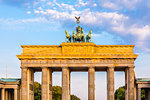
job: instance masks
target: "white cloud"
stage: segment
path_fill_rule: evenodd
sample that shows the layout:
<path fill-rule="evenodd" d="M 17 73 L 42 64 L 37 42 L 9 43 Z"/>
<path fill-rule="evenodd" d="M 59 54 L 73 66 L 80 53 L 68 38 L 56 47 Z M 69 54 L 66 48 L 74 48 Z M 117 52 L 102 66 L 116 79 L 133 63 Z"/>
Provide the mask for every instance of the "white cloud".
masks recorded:
<path fill-rule="evenodd" d="M 42 7 L 38 7 L 38 10 L 43 10 Z"/>
<path fill-rule="evenodd" d="M 69 10 L 74 11 L 75 9 L 73 5 L 72 5 L 61 3 L 61 5 L 64 9 L 65 7 L 65 10 Z"/>
<path fill-rule="evenodd" d="M 116 4 L 109 1 L 105 2 L 101 5 L 105 8 L 114 9 L 120 9 L 120 7 Z"/>
<path fill-rule="evenodd" d="M 118 33 L 124 37 L 126 38 L 129 35 L 133 35 L 131 36 L 135 37 L 135 44 L 137 44 L 139 48 L 142 48 L 144 42 L 147 37 L 150 36 L 150 27 L 149 25 L 141 26 L 134 24 L 127 25 L 131 20 L 131 18 L 130 17 L 120 13 L 116 12 L 95 11 L 91 10 L 91 8 L 85 7 L 81 10 L 77 10 L 78 7 L 74 6 L 76 5 L 71 5 L 64 3 L 59 3 L 55 1 L 57 0 L 52 0 L 54 1 L 49 4 L 53 5 L 54 4 L 53 10 L 52 7 L 50 7 L 46 8 L 34 9 L 34 13 L 37 14 L 44 16 L 45 16 L 46 19 L 49 20 L 53 19 L 61 22 L 62 24 L 65 23 L 75 22 L 75 16 L 80 16 L 81 18 L 80 20 L 81 24 L 90 27 L 102 27 L 107 30 L 111 32 Z M 103 4 L 104 7 L 109 8 L 118 9 L 122 9 L 121 5 L 126 6 L 126 5 L 130 8 L 128 9 L 132 9 L 131 5 L 134 7 L 133 5 L 136 5 L 141 0 L 135 0 L 131 1 L 131 4 L 127 4 L 129 3 L 129 0 L 123 0 L 122 2 L 118 0 L 117 0 L 114 2 L 113 2 L 109 0 L 107 0 L 102 2 L 101 6 Z M 84 2 L 82 0 L 78 0 L 77 4 L 79 4 L 78 6 L 89 6 L 90 1 Z M 96 6 L 98 5 L 94 2 L 90 4 L 94 6 Z"/>
<path fill-rule="evenodd" d="M 95 7 L 98 5 L 95 3 L 92 5 Z"/>
<path fill-rule="evenodd" d="M 39 14 L 41 12 L 38 10 L 34 10 L 35 15 L 36 14 Z"/>
<path fill-rule="evenodd" d="M 142 50 L 146 51 L 150 51 L 150 50 L 146 45 L 145 39 L 146 40 L 149 36 L 150 38 L 150 26 L 149 25 L 141 26 L 141 27 L 137 25 L 126 26 L 122 24 L 123 25 L 120 25 L 112 27 L 112 31 L 113 29 L 114 31 L 119 33 L 120 34 L 125 36 L 129 34 L 133 35 L 135 38 L 134 39 L 136 46 L 140 48 Z"/>
<path fill-rule="evenodd" d="M 28 11 L 25 13 L 30 14 L 31 14 L 31 11 Z"/>
<path fill-rule="evenodd" d="M 36 14 L 39 14 L 46 15 L 45 17 L 49 19 L 54 18 L 52 19 L 63 20 L 73 20 L 71 21 L 75 20 L 74 17 L 77 16 L 81 16 L 81 23 L 85 24 L 86 25 L 95 25 L 99 26 L 108 24 L 111 25 L 119 25 L 123 23 L 124 23 L 124 21 L 128 19 L 128 17 L 123 15 L 124 14 L 119 14 L 116 12 L 93 12 L 89 10 L 91 9 L 85 9 L 81 11 L 78 11 L 73 8 L 73 6 L 69 6 L 66 4 L 61 4 L 61 6 L 66 7 L 67 7 L 65 12 L 54 10 L 56 9 L 47 9 L 46 11 L 42 10 L 41 11 L 37 10 L 34 10 L 35 15 Z M 71 12 L 67 11 L 70 10 L 71 10 Z"/>
<path fill-rule="evenodd" d="M 126 8 L 131 9 L 135 8 L 136 4 L 137 4 L 142 0 L 123 0 L 122 5 L 124 5 Z"/>
<path fill-rule="evenodd" d="M 39 1 L 45 2 L 48 0 L 41 0 Z"/>
<path fill-rule="evenodd" d="M 121 34 L 124 34 L 124 32 L 127 36 L 127 34 L 131 34 L 137 37 L 137 39 L 142 41 L 145 40 L 149 35 L 150 37 L 150 26 L 148 25 L 147 25 L 140 27 L 136 25 L 132 25 L 127 27 L 128 26 L 120 25 L 118 26 L 116 26 L 112 27 L 113 30 Z"/>
<path fill-rule="evenodd" d="M 48 1 L 47 5 L 51 5 L 53 3 L 49 2 Z"/>
<path fill-rule="evenodd" d="M 11 19 L 2 19 L 1 17 L 0 22 L 1 23 L 8 25 L 11 25 L 25 23 L 37 23 L 35 22 L 42 23 L 51 23 L 49 21 L 42 17 L 40 17 L 38 18 L 24 19 L 17 19 L 19 20 Z"/>
<path fill-rule="evenodd" d="M 78 5 L 81 6 L 85 6 L 89 3 L 86 2 L 83 2 L 83 0 L 78 0 Z"/>
<path fill-rule="evenodd" d="M 126 8 L 130 10 L 130 9 L 134 9 L 137 5 L 138 4 L 143 0 L 104 0 L 106 1 L 102 0 L 99 0 L 99 3 L 102 7 L 110 9 L 120 10 L 124 8 Z"/>
<path fill-rule="evenodd" d="M 136 26 L 138 25 L 134 25 L 130 27 L 128 31 L 132 34 L 135 35 L 139 36 L 138 37 L 138 40 L 145 40 L 146 38 L 146 37 L 150 36 L 150 26 L 148 25 L 147 25 L 140 27 Z"/>

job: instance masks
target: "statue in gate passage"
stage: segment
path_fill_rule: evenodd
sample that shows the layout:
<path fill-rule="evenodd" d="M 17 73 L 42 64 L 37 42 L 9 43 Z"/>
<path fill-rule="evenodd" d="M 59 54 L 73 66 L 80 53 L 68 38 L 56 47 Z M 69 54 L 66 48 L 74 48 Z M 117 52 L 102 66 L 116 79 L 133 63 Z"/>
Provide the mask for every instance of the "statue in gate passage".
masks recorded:
<path fill-rule="evenodd" d="M 64 39 L 68 42 L 71 42 L 71 37 L 74 43 L 75 42 L 85 42 L 85 38 L 83 28 L 79 26 L 80 20 L 79 22 L 80 17 L 74 17 L 78 20 L 76 21 L 78 25 L 76 28 L 76 33 L 75 35 L 75 30 L 73 30 L 73 32 L 72 36 L 68 34 L 69 33 L 65 30 L 66 35 L 66 39 Z M 86 42 L 90 42 L 91 40 L 91 35 L 92 31 L 91 29 L 89 33 L 86 37 Z M 67 38 L 68 40 L 69 41 L 66 40 Z"/>

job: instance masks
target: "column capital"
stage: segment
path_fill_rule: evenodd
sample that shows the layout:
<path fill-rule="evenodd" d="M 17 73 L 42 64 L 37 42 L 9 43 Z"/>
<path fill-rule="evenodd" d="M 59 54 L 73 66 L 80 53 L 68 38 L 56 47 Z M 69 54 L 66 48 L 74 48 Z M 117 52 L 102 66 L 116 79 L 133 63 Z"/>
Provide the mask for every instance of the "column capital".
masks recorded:
<path fill-rule="evenodd" d="M 88 69 L 93 69 L 94 68 L 95 70 L 95 67 L 88 67 Z"/>
<path fill-rule="evenodd" d="M 68 67 L 62 67 L 62 69 L 69 69 L 70 71 L 70 68 Z"/>
<path fill-rule="evenodd" d="M 40 67 L 43 69 L 48 69 L 48 67 Z"/>
<path fill-rule="evenodd" d="M 138 89 L 143 89 L 140 87 L 138 87 Z"/>
<path fill-rule="evenodd" d="M 19 68 L 24 69 L 28 69 L 28 67 L 22 67 L 22 66 Z"/>
<path fill-rule="evenodd" d="M 135 66 L 133 65 L 129 65 L 128 68 L 135 68 Z"/>
<path fill-rule="evenodd" d="M 107 67 L 107 70 L 114 70 L 116 68 L 114 67 Z"/>
<path fill-rule="evenodd" d="M 17 90 L 20 88 L 18 87 L 12 89 Z"/>
<path fill-rule="evenodd" d="M 107 68 L 115 68 L 115 66 L 114 65 L 111 65 L 107 66 Z"/>

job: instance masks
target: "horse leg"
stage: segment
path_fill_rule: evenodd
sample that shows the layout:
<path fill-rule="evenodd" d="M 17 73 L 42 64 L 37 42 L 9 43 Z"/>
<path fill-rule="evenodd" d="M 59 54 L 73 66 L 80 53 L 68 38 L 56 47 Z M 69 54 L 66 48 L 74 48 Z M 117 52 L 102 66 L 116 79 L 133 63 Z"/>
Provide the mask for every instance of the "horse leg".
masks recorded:
<path fill-rule="evenodd" d="M 65 37 L 65 41 L 68 41 L 66 39 Z"/>

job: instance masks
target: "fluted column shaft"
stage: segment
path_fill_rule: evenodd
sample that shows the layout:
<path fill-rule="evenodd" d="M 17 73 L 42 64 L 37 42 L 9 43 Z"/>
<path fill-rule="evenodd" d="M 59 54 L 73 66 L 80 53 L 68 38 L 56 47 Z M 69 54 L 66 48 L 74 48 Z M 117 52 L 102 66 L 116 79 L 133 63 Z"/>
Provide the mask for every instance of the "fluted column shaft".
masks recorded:
<path fill-rule="evenodd" d="M 11 100 L 11 91 L 9 91 L 8 94 L 9 98 L 8 96 L 8 100 Z"/>
<path fill-rule="evenodd" d="M 42 68 L 42 100 L 52 100 L 52 70 L 48 68 Z"/>
<path fill-rule="evenodd" d="M 125 100 L 128 100 L 128 68 L 126 68 L 125 71 Z"/>
<path fill-rule="evenodd" d="M 128 100 L 134 100 L 134 87 L 135 83 L 133 82 L 135 82 L 134 75 L 134 68 L 133 67 L 129 67 L 128 70 L 128 88 L 127 86 L 128 90 Z"/>
<path fill-rule="evenodd" d="M 28 96 L 29 94 L 28 99 L 30 100 L 34 100 L 34 70 L 32 69 L 28 69 L 28 80 L 27 78 L 28 82 L 27 80 L 28 84 L 27 82 L 28 86 Z"/>
<path fill-rule="evenodd" d="M 2 100 L 5 100 L 5 88 L 2 88 Z"/>
<path fill-rule="evenodd" d="M 28 91 L 27 78 L 27 68 L 22 68 L 22 74 L 21 78 L 22 76 L 21 81 L 21 100 L 28 100 Z"/>
<path fill-rule="evenodd" d="M 69 68 L 62 68 L 62 100 L 70 100 L 70 72 Z"/>
<path fill-rule="evenodd" d="M 138 100 L 141 100 L 141 88 L 138 88 Z"/>
<path fill-rule="evenodd" d="M 14 100 L 19 100 L 18 95 L 18 90 L 16 89 L 14 89 Z"/>
<path fill-rule="evenodd" d="M 95 100 L 95 68 L 94 67 L 90 67 L 88 70 L 88 100 Z"/>
<path fill-rule="evenodd" d="M 5 100 L 8 100 L 8 90 L 5 90 Z"/>
<path fill-rule="evenodd" d="M 108 67 L 107 70 L 107 100 L 114 100 L 114 67 Z"/>

